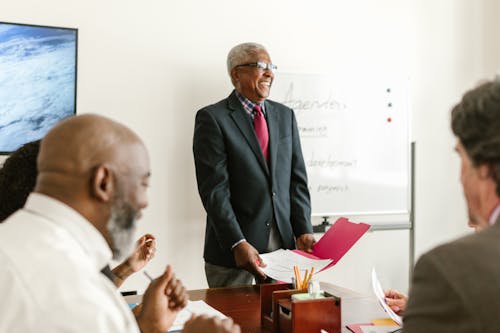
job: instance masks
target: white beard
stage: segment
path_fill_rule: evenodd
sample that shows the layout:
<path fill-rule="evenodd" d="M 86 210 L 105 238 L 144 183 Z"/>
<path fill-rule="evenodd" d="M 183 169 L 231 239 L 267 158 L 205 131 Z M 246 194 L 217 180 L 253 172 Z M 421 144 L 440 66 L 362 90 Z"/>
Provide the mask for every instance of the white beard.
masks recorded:
<path fill-rule="evenodd" d="M 113 205 L 112 210 L 111 217 L 107 224 L 107 228 L 111 237 L 112 243 L 111 249 L 113 253 L 113 259 L 120 261 L 130 255 L 133 249 L 135 236 L 137 213 L 133 210 L 131 206 L 125 203 L 121 199 L 117 199 Z"/>

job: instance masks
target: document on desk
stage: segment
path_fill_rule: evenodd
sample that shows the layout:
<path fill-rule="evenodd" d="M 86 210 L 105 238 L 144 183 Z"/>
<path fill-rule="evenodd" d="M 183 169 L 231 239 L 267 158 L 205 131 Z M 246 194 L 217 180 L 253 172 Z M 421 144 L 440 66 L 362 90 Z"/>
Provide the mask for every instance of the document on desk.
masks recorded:
<path fill-rule="evenodd" d="M 184 309 L 179 312 L 172 326 L 167 332 L 180 332 L 183 328 L 185 323 L 190 319 L 193 314 L 200 315 L 204 314 L 210 317 L 218 317 L 222 319 L 227 318 L 225 315 L 220 312 L 203 301 L 188 301 L 187 305 Z"/>
<path fill-rule="evenodd" d="M 315 259 L 307 257 L 293 251 L 281 249 L 268 253 L 260 254 L 260 257 L 267 266 L 261 268 L 266 275 L 276 280 L 290 283 L 291 279 L 294 275 L 294 266 L 298 266 L 302 277 L 305 276 L 305 272 L 313 267 L 315 272 L 319 272 L 320 271 L 331 263 L 332 259 Z"/>
<path fill-rule="evenodd" d="M 402 325 L 402 317 L 398 315 L 389 307 L 385 301 L 385 294 L 379 281 L 376 272 L 374 268 L 372 270 L 372 287 L 375 294 L 377 298 L 379 303 L 383 308 L 389 315 L 391 319 L 395 321 L 398 325 Z"/>

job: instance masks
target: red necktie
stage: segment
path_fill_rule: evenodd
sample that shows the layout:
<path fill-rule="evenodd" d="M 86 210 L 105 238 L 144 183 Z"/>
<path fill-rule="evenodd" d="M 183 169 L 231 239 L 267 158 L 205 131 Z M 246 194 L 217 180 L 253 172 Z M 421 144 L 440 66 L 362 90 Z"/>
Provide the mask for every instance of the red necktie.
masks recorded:
<path fill-rule="evenodd" d="M 259 105 L 255 105 L 253 109 L 255 111 L 254 118 L 254 127 L 256 135 L 263 153 L 266 163 L 268 160 L 268 149 L 269 137 L 267 125 L 265 118 Z"/>

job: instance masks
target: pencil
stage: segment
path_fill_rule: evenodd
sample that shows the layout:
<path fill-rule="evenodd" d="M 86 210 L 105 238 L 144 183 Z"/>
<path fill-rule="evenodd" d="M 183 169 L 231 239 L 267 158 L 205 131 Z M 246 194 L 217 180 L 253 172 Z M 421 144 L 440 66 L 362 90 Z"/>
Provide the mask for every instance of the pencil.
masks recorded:
<path fill-rule="evenodd" d="M 301 289 L 307 289 L 308 277 L 308 270 L 306 269 L 303 283 Z"/>
<path fill-rule="evenodd" d="M 307 289 L 308 287 L 308 285 L 312 278 L 314 271 L 314 267 L 311 267 L 311 269 L 308 275 L 306 270 L 306 277 L 304 282 L 303 289 Z"/>
<path fill-rule="evenodd" d="M 294 270 L 296 275 L 296 289 L 301 289 L 302 285 L 302 280 L 300 275 L 300 271 L 298 267 L 299 266 L 294 266 Z"/>
<path fill-rule="evenodd" d="M 146 271 L 143 271 L 144 275 L 151 281 L 153 281 L 154 280 L 150 274 Z"/>
<path fill-rule="evenodd" d="M 295 284 L 294 282 L 294 287 L 298 286 L 297 285 L 297 282 L 298 278 L 296 266 L 293 267 L 294 271 L 294 280 Z"/>

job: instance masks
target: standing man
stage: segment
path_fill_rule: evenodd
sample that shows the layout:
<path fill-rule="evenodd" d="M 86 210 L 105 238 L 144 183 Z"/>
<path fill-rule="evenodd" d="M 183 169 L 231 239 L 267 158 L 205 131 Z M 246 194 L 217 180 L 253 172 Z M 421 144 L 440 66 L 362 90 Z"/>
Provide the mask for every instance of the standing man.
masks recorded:
<path fill-rule="evenodd" d="M 314 241 L 310 220 L 311 210 L 305 165 L 303 159 L 297 125 L 293 111 L 284 105 L 268 100 L 276 66 L 271 61 L 269 54 L 263 46 L 255 43 L 243 43 L 232 48 L 227 57 L 227 67 L 234 89 L 229 97 L 199 110 L 196 116 L 193 147 L 199 193 L 207 214 L 204 254 L 206 275 L 209 287 L 251 284 L 254 277 L 259 281 L 267 278 L 260 268 L 264 266 L 258 254 L 282 248 L 311 251 Z"/>
<path fill-rule="evenodd" d="M 500 174 L 500 81 L 486 82 L 464 95 L 462 100 L 452 111 L 452 130 L 458 139 L 456 149 L 461 160 L 461 180 L 467 204 L 470 223 L 492 226 L 474 234 L 436 248 L 421 257 L 415 268 L 407 307 L 404 313 L 404 333 L 420 332 L 461 333 L 495 333 L 500 331 Z"/>

